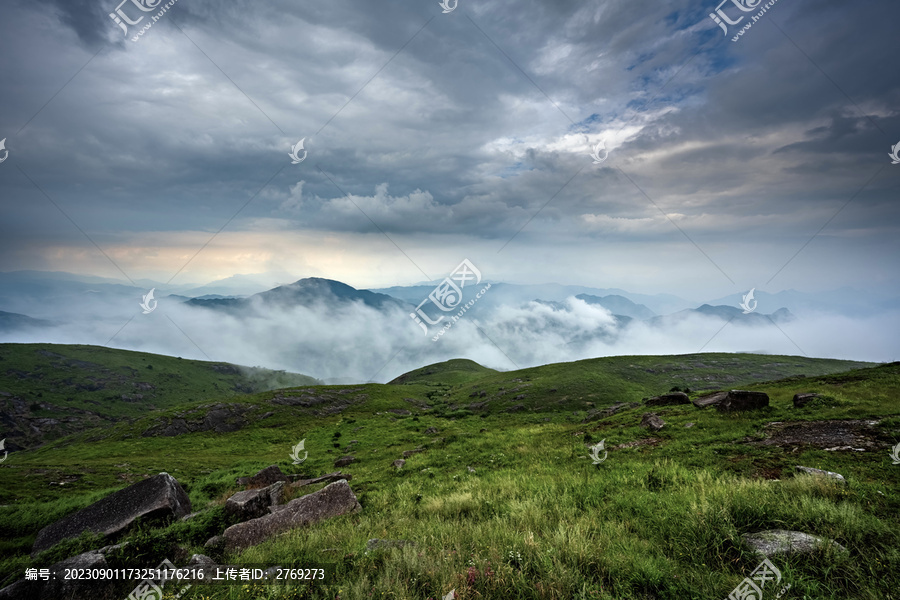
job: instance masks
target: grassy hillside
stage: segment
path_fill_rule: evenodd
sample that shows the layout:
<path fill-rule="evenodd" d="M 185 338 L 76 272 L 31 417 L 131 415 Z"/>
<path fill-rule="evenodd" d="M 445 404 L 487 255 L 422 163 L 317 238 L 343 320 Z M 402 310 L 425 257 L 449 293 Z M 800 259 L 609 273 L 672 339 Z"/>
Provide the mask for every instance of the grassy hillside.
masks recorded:
<path fill-rule="evenodd" d="M 234 479 L 275 463 L 287 473 L 326 474 L 336 458 L 351 453 L 359 460 L 345 468 L 364 511 L 290 533 L 236 555 L 214 557 L 232 564 L 298 566 L 328 565 L 328 580 L 309 588 L 193 586 L 185 599 L 399 598 L 436 599 L 455 588 L 459 598 L 628 599 L 725 598 L 760 562 L 740 546 L 740 534 L 767 529 L 795 529 L 834 539 L 849 549 L 849 558 L 822 552 L 807 558 L 773 559 L 791 588 L 785 598 L 891 600 L 900 598 L 900 466 L 892 465 L 887 451 L 900 440 L 900 363 L 847 371 L 847 363 L 790 357 L 708 354 L 677 357 L 615 357 L 499 373 L 466 361 L 452 361 L 413 372 L 388 385 L 309 386 L 175 406 L 115 426 L 63 438 L 34 451 L 12 453 L 0 469 L 0 581 L 18 579 L 26 566 L 42 566 L 98 544 L 90 539 L 67 544 L 32 560 L 26 556 L 39 528 L 141 477 L 167 471 L 183 483 L 201 517 L 165 528 L 146 528 L 129 536 L 134 545 L 126 560 L 146 565 L 204 550 L 203 543 L 227 524 L 220 503 L 239 488 Z M 599 418 L 589 411 L 667 391 L 673 387 L 699 389 L 711 386 L 766 391 L 773 401 L 768 409 L 731 415 L 687 405 L 650 409 L 640 406 Z M 233 431 L 162 435 L 173 423 L 226 404 L 255 416 Z M 840 472 L 848 478 L 846 486 L 793 475 L 797 464 Z M 610 457 L 598 467 L 592 467 L 585 446 L 605 438 Z M 366 552 L 369 538 L 412 540 L 416 545 Z M 638 426 L 645 411 L 654 409 L 668 424 L 655 434 Z M 291 465 L 290 448 L 304 437 L 310 458 L 299 467 Z M 819 392 L 823 397 L 805 408 L 795 410 L 790 399 L 799 392 Z M 423 447 L 398 470 L 390 464 L 404 451 Z M 805 436 L 784 427 L 795 423 Z"/>
<path fill-rule="evenodd" d="M 242 367 L 225 363 L 206 362 L 93 346 L 42 344 L 0 344 L 0 419 L 8 448 L 19 449 L 31 447 L 72 432 L 146 414 L 150 411 L 179 405 L 196 400 L 211 398 L 228 398 L 249 393 L 285 387 L 320 383 L 312 377 L 267 369 Z"/>

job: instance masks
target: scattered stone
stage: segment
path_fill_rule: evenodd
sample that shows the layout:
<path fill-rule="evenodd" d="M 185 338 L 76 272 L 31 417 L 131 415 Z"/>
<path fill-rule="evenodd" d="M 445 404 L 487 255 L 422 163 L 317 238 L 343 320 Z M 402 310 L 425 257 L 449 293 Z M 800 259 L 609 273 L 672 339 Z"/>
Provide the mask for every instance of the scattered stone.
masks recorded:
<path fill-rule="evenodd" d="M 675 405 L 690 404 L 690 398 L 686 393 L 680 392 L 673 392 L 644 399 L 644 404 L 648 406 L 662 406 Z"/>
<path fill-rule="evenodd" d="M 621 402 L 612 405 L 604 409 L 593 409 L 588 411 L 581 423 L 587 423 L 611 416 L 623 410 L 635 408 L 641 405 L 637 402 L 627 403 Z"/>
<path fill-rule="evenodd" d="M 187 562 L 187 567 L 212 567 L 216 566 L 216 562 L 208 556 L 201 554 L 193 554 L 188 563 Z"/>
<path fill-rule="evenodd" d="M 428 427 L 424 432 L 424 434 L 429 435 L 434 435 L 438 433 L 438 431 L 436 427 Z"/>
<path fill-rule="evenodd" d="M 739 390 L 732 390 L 725 392 L 718 392 L 697 398 L 693 401 L 694 405 L 700 408 L 715 406 L 720 412 L 731 412 L 760 409 L 769 406 L 769 399 L 768 395 L 762 392 L 758 392 Z"/>
<path fill-rule="evenodd" d="M 797 472 L 814 476 L 830 478 L 840 483 L 846 484 L 846 480 L 842 475 L 837 473 L 819 469 L 802 466 L 794 466 Z"/>
<path fill-rule="evenodd" d="M 424 452 L 424 448 L 419 447 L 413 450 L 411 450 L 403 451 L 402 454 L 403 458 L 408 458 L 418 453 Z"/>
<path fill-rule="evenodd" d="M 847 549 L 836 542 L 823 539 L 817 536 L 801 532 L 782 530 L 770 530 L 751 534 L 742 534 L 742 539 L 747 546 L 758 555 L 768 557 L 784 554 L 792 555 L 810 553 L 820 549 L 831 547 L 841 553 L 847 553 Z"/>
<path fill-rule="evenodd" d="M 476 470 L 470 466 L 467 466 L 468 473 L 469 472 L 474 474 L 475 472 L 476 474 Z"/>
<path fill-rule="evenodd" d="M 115 599 L 114 591 L 118 582 L 114 580 L 81 579 L 77 578 L 65 579 L 61 576 L 66 570 L 74 570 L 85 569 L 90 570 L 105 569 L 109 566 L 104 556 L 97 551 L 90 551 L 62 561 L 51 566 L 49 571 L 61 574 L 47 581 L 30 581 L 22 579 L 0 590 L 0 600 L 37 600 L 69 598 Z"/>
<path fill-rule="evenodd" d="M 505 412 L 509 413 L 518 412 L 524 410 L 525 410 L 525 406 L 520 404 L 521 405 L 516 405 L 507 409 Z"/>
<path fill-rule="evenodd" d="M 405 464 L 406 461 L 402 459 L 398 459 L 398 460 L 393 461 L 392 465 L 398 469 L 398 470 L 402 468 Z"/>
<path fill-rule="evenodd" d="M 225 550 L 233 551 L 256 545 L 280 533 L 341 515 L 359 512 L 361 507 L 347 482 L 342 480 L 330 484 L 321 490 L 290 501 L 274 513 L 234 525 L 226 529 L 223 535 Z"/>
<path fill-rule="evenodd" d="M 191 512 L 191 503 L 183 488 L 172 476 L 166 473 L 161 473 L 107 496 L 101 500 L 42 529 L 38 533 L 32 549 L 32 557 L 66 539 L 77 536 L 86 531 L 107 536 L 124 531 L 137 519 L 181 518 Z"/>
<path fill-rule="evenodd" d="M 659 438 L 643 438 L 645 439 L 636 440 L 610 447 L 609 449 L 612 450 L 629 449 L 644 446 L 658 446 L 663 440 Z M 586 446 L 590 448 L 590 445 Z"/>
<path fill-rule="evenodd" d="M 514 400 L 521 400 L 526 398 L 527 396 L 524 394 L 520 394 L 516 396 L 515 395 Z"/>
<path fill-rule="evenodd" d="M 405 416 L 409 416 L 412 415 L 411 411 L 410 411 L 406 409 L 389 409 L 386 411 L 397 415 Z"/>
<path fill-rule="evenodd" d="M 238 492 L 228 499 L 225 504 L 225 512 L 243 521 L 259 517 L 268 513 L 270 507 L 281 504 L 284 494 L 285 482 L 279 481 L 270 486 L 263 488 L 254 489 Z"/>
<path fill-rule="evenodd" d="M 339 468 L 344 467 L 358 460 L 353 456 L 347 455 L 338 459 L 334 463 L 334 467 Z"/>
<path fill-rule="evenodd" d="M 694 426 L 696 424 L 693 422 L 689 422 L 684 425 L 685 428 L 690 428 Z"/>
<path fill-rule="evenodd" d="M 288 482 L 289 478 L 282 471 L 278 466 L 272 465 L 261 470 L 251 477 L 242 477 L 237 479 L 236 483 L 243 486 L 257 488 L 262 487 L 266 487 L 280 481 Z"/>
<path fill-rule="evenodd" d="M 366 551 L 370 551 L 394 548 L 401 548 L 405 546 L 416 546 L 415 542 L 407 540 L 395 540 L 375 539 L 374 538 L 368 540 L 366 544 Z"/>
<path fill-rule="evenodd" d="M 795 394 L 793 397 L 793 403 L 794 407 L 798 408 L 802 408 L 814 400 L 822 397 L 822 395 L 818 393 L 803 393 L 801 394 Z"/>
<path fill-rule="evenodd" d="M 641 426 L 653 431 L 660 431 L 667 424 L 655 413 L 643 413 L 640 425 Z"/>

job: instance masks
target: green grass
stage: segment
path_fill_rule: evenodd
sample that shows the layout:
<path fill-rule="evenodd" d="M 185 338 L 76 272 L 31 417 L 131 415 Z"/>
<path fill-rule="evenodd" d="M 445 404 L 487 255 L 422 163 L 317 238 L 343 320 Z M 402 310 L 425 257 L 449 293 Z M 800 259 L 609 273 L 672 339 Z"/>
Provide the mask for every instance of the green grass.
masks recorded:
<path fill-rule="evenodd" d="M 231 434 L 199 433 L 166 438 L 141 435 L 157 420 L 203 404 L 195 402 L 105 429 L 67 437 L 37 450 L 13 453 L 0 468 L 1 579 L 7 584 L 33 565 L 46 564 L 92 545 L 89 539 L 31 560 L 27 555 L 37 529 L 141 477 L 167 471 L 184 484 L 196 510 L 208 510 L 195 520 L 164 527 L 146 525 L 128 536 L 134 547 L 115 561 L 132 566 L 194 552 L 203 553 L 203 541 L 228 525 L 220 504 L 238 488 L 233 479 L 274 463 L 289 473 L 330 473 L 334 459 L 350 452 L 359 460 L 344 469 L 364 511 L 291 532 L 238 554 L 216 557 L 233 565 L 328 566 L 328 580 L 309 586 L 195 586 L 183 597 L 205 599 L 379 598 L 436 600 L 455 587 L 459 598 L 628 599 L 724 598 L 760 562 L 740 546 L 740 534 L 767 529 L 796 529 L 834 539 L 849 549 L 849 557 L 823 552 L 810 557 L 773 560 L 791 587 L 785 598 L 897 600 L 900 581 L 900 466 L 891 465 L 887 450 L 900 440 L 900 364 L 844 372 L 848 363 L 791 357 L 709 354 L 680 357 L 615 357 L 501 373 L 461 360 L 419 369 L 400 384 L 310 387 L 262 393 L 230 399 L 274 414 Z M 772 399 L 769 409 L 729 415 L 688 405 L 656 408 L 668 426 L 653 434 L 638 426 L 644 406 L 582 424 L 587 409 L 686 387 L 695 390 L 727 378 L 722 387 L 764 390 Z M 830 452 L 801 446 L 797 451 L 752 444 L 769 421 L 880 418 L 878 452 Z M 327 414 L 324 403 L 307 407 L 272 403 L 277 397 L 318 394 L 344 406 L 340 413 Z M 848 478 L 847 486 L 792 475 L 796 463 L 840 472 Z M 415 546 L 365 552 L 368 538 L 412 540 Z M 791 403 L 794 392 L 822 392 L 826 401 L 798 410 Z M 610 457 L 593 468 L 585 446 L 605 438 Z M 310 459 L 300 466 L 290 465 L 289 448 L 305 437 Z M 398 471 L 390 463 L 415 447 L 425 447 Z M 617 450 L 615 446 L 649 438 L 656 443 Z M 82 477 L 62 487 L 48 483 L 77 475 Z"/>

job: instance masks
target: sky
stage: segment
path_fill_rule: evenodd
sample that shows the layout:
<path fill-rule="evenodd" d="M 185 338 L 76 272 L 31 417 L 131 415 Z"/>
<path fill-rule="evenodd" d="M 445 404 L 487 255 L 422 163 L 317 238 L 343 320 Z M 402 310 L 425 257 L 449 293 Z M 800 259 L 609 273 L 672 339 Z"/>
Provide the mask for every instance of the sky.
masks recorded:
<path fill-rule="evenodd" d="M 0 271 L 32 269 L 183 283 L 270 272 L 332 278 L 362 289 L 440 280 L 466 257 L 491 281 L 568 284 L 713 298 L 748 290 L 897 289 L 900 169 L 888 155 L 900 140 L 900 71 L 894 61 L 900 6 L 894 1 L 731 0 L 718 6 L 728 21 L 741 21 L 724 32 L 711 17 L 714 1 L 489 1 L 428 2 L 339 0 L 325 3 L 178 0 L 138 37 L 138 33 L 165 5 L 158 0 L 8 0 L 0 6 L 0 30 L 5 48 L 0 63 L 0 135 L 9 154 L 0 166 Z M 131 21 L 127 34 L 109 15 L 117 10 Z M 301 163 L 288 156 L 302 138 Z"/>

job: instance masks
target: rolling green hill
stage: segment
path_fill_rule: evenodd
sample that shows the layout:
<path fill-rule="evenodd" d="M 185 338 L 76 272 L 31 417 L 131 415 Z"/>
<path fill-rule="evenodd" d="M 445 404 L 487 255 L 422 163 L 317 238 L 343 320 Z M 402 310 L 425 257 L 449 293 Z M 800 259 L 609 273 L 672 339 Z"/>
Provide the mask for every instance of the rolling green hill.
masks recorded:
<path fill-rule="evenodd" d="M 95 427 L 200 399 L 220 399 L 277 388 L 320 383 L 316 379 L 302 375 L 259 368 L 243 367 L 226 363 L 205 362 L 94 346 L 42 344 L 0 344 L 0 432 L 7 440 L 7 448 L 17 450 L 36 446 L 48 440 L 91 427 Z"/>
<path fill-rule="evenodd" d="M 437 599 L 455 588 L 458 599 L 492 598 L 634 600 L 726 597 L 760 562 L 740 545 L 740 534 L 768 529 L 795 529 L 833 539 L 849 549 L 848 558 L 820 552 L 808 557 L 774 558 L 794 599 L 896 600 L 900 582 L 900 466 L 893 466 L 887 452 L 900 440 L 900 363 L 881 365 L 780 356 L 706 354 L 656 357 L 610 357 L 501 373 L 461 359 L 421 368 L 384 385 L 328 386 L 310 385 L 174 404 L 136 418 L 57 439 L 38 449 L 11 453 L 0 469 L 0 586 L 22 576 L 25 567 L 46 565 L 102 543 L 92 539 L 66 543 L 32 560 L 27 556 L 39 528 L 143 477 L 166 471 L 182 482 L 200 516 L 188 522 L 140 529 L 124 538 L 134 544 L 124 558 L 147 565 L 169 557 L 181 566 L 191 553 L 212 553 L 202 546 L 227 523 L 221 503 L 240 488 L 234 480 L 275 463 L 287 473 L 319 475 L 335 470 L 334 459 L 351 453 L 358 460 L 343 469 L 364 510 L 281 536 L 241 553 L 213 557 L 230 564 L 298 566 L 329 564 L 329 580 L 313 586 L 219 588 L 197 584 L 184 596 L 187 600 L 341 598 Z M 638 404 L 599 417 L 596 411 L 616 403 L 635 403 L 675 387 L 702 390 L 739 388 L 766 392 L 772 400 L 768 408 L 732 415 L 686 405 L 649 408 Z M 846 486 L 794 475 L 794 464 L 836 471 L 848 477 Z M 596 468 L 587 457 L 586 446 L 605 439 L 609 458 Z M 416 546 L 366 551 L 369 538 L 413 541 Z M 655 433 L 640 426 L 642 414 L 652 409 L 667 425 Z M 291 465 L 290 449 L 303 438 L 310 458 L 300 466 Z M 224 429 L 190 430 L 216 410 Z M 817 392 L 821 397 L 801 409 L 793 406 L 794 393 Z M 391 464 L 405 451 L 419 448 L 400 470 Z"/>

